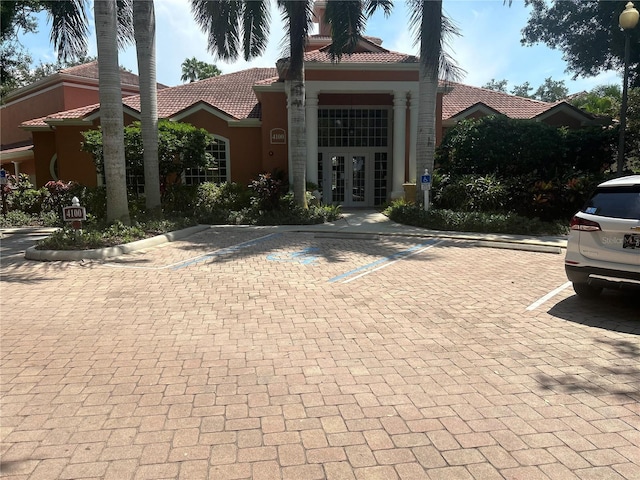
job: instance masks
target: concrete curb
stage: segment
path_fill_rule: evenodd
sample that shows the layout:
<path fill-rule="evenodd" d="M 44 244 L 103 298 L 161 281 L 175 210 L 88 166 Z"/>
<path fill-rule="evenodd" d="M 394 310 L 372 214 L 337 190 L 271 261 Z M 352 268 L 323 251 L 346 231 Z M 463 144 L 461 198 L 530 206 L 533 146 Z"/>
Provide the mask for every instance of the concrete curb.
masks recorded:
<path fill-rule="evenodd" d="M 45 261 L 69 261 L 92 260 L 98 260 L 130 253 L 135 251 L 152 247 L 182 239 L 194 234 L 212 228 L 208 225 L 199 225 L 152 237 L 121 245 L 99 249 L 85 250 L 37 250 L 34 245 L 25 251 L 25 258 L 30 260 Z"/>

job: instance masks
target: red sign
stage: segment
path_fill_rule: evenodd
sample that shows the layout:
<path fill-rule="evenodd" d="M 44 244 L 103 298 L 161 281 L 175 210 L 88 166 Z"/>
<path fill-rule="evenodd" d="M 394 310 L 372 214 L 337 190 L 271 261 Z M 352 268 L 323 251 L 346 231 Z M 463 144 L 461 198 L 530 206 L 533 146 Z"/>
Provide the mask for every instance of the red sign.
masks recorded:
<path fill-rule="evenodd" d="M 69 221 L 86 220 L 86 211 L 85 207 L 73 206 L 63 207 L 63 221 Z"/>

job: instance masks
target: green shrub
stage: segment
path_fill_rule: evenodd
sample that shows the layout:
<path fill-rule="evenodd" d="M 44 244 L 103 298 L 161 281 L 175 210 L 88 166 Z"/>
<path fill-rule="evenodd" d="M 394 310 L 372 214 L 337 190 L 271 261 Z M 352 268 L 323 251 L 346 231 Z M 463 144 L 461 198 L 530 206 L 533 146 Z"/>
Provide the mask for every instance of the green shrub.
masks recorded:
<path fill-rule="evenodd" d="M 77 231 L 66 225 L 38 243 L 37 249 L 66 250 L 78 250 L 103 248 L 127 243 L 191 226 L 195 223 L 189 219 L 179 219 L 175 220 L 161 220 L 139 221 L 130 226 L 126 226 L 119 221 L 109 225 L 99 222 L 84 222 L 82 231 Z"/>
<path fill-rule="evenodd" d="M 259 174 L 258 179 L 252 180 L 249 186 L 253 193 L 251 199 L 251 205 L 258 210 L 263 211 L 270 211 L 279 208 L 280 204 L 280 200 L 285 192 L 283 187 L 283 183 L 280 179 L 276 178 L 269 173 Z"/>
<path fill-rule="evenodd" d="M 432 193 L 435 207 L 440 208 L 465 211 L 502 211 L 508 202 L 508 192 L 504 184 L 493 175 L 465 175 L 453 178 L 447 175 L 439 177 L 439 181 L 432 189 Z"/>
<path fill-rule="evenodd" d="M 434 209 L 426 212 L 416 205 L 400 200 L 392 203 L 384 212 L 390 219 L 399 223 L 437 230 L 468 232 L 516 234 L 530 235 L 553 234 L 561 234 L 566 233 L 566 225 L 559 223 L 545 222 L 536 218 L 532 219 L 509 213 L 464 212 L 441 209 Z"/>

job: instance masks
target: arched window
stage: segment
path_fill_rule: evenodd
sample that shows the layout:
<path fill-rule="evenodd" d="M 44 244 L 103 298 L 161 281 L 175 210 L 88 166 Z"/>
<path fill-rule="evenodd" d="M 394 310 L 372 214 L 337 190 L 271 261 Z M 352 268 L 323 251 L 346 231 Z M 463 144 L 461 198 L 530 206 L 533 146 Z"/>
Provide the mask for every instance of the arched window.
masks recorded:
<path fill-rule="evenodd" d="M 207 151 L 213 159 L 211 165 L 206 168 L 186 168 L 184 174 L 184 183 L 187 185 L 195 185 L 206 182 L 212 182 L 218 184 L 230 181 L 230 175 L 229 142 L 226 138 L 214 135 L 215 142 L 208 147 Z"/>

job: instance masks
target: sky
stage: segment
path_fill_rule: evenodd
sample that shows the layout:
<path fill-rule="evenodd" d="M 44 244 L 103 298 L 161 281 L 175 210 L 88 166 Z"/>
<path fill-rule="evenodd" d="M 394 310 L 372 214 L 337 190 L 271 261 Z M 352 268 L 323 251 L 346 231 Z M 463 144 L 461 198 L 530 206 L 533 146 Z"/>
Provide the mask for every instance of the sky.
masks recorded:
<path fill-rule="evenodd" d="M 568 73 L 560 51 L 549 49 L 546 45 L 522 46 L 520 40 L 529 15 L 529 10 L 521 0 L 514 0 L 510 7 L 501 0 L 443 0 L 444 13 L 450 17 L 461 32 L 461 36 L 451 39 L 447 50 L 465 72 L 460 82 L 480 87 L 493 79 L 508 81 L 508 89 L 528 81 L 534 90 L 549 77 L 556 81 L 564 80 L 570 94 L 591 89 L 602 84 L 622 84 L 621 75 L 617 72 L 606 72 L 594 77 L 572 79 L 574 74 Z M 277 59 L 284 56 L 283 43 L 285 32 L 279 12 L 272 6 L 271 33 L 268 46 L 263 56 L 250 62 L 240 61 L 227 63 L 216 58 L 207 51 L 206 37 L 193 20 L 188 0 L 155 0 L 157 32 L 156 47 L 158 82 L 170 86 L 181 84 L 181 64 L 187 58 L 195 57 L 204 62 L 216 64 L 224 74 L 252 67 L 274 67 Z M 417 54 L 418 48 L 408 27 L 409 17 L 406 4 L 401 0 L 395 0 L 392 14 L 387 18 L 377 12 L 367 23 L 366 34 L 381 38 L 385 48 L 402 53 Z M 39 33 L 22 36 L 21 41 L 37 62 L 55 62 L 55 53 L 49 41 L 50 24 L 46 22 L 46 15 L 39 16 Z M 135 49 L 130 47 L 119 53 L 119 64 L 137 73 Z M 96 43 L 92 24 L 88 55 L 96 55 Z"/>

